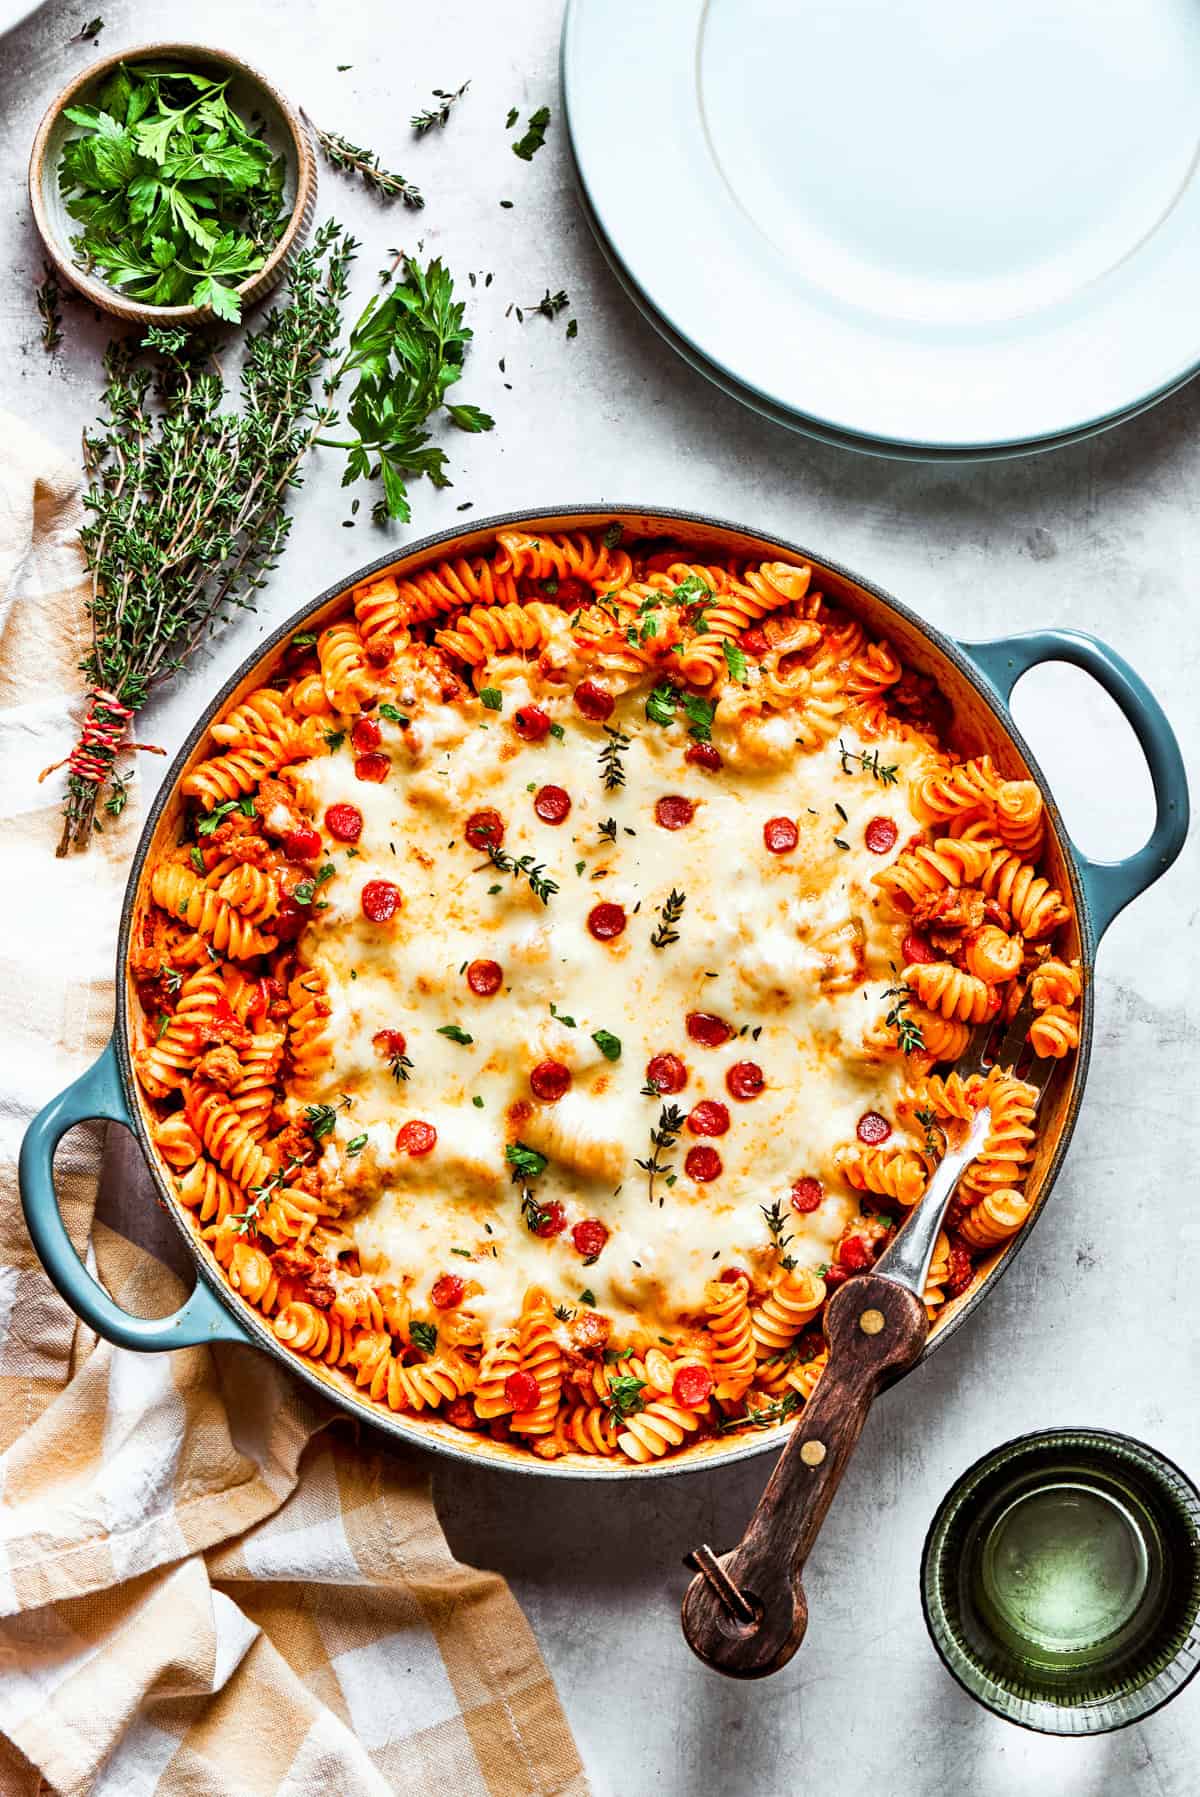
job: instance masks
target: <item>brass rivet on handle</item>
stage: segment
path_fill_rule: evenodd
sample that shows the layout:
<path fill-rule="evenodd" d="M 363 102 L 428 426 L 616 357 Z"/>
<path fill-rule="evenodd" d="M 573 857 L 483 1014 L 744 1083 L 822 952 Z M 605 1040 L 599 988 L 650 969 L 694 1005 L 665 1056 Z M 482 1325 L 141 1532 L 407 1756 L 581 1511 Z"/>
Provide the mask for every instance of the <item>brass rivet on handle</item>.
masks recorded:
<path fill-rule="evenodd" d="M 882 1332 L 885 1326 L 885 1317 L 879 1309 L 869 1308 L 860 1315 L 859 1326 L 862 1331 L 869 1336 L 875 1336 Z"/>
<path fill-rule="evenodd" d="M 803 1462 L 810 1467 L 817 1467 L 824 1461 L 827 1451 L 825 1444 L 818 1440 L 812 1440 L 802 1443 L 800 1450 L 800 1455 Z"/>

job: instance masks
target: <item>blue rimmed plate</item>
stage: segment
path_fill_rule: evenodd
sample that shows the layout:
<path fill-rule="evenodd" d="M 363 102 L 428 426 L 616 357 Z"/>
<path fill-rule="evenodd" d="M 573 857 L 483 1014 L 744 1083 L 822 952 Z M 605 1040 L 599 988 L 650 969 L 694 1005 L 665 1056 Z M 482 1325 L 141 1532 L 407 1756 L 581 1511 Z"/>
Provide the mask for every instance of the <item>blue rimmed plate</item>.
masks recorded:
<path fill-rule="evenodd" d="M 1191 0 L 1011 0 L 1002 13 L 938 0 L 806 0 L 641 0 L 634 32 L 599 0 L 570 0 L 563 38 L 563 95 L 581 182 L 606 248 L 654 321 L 708 374 L 768 415 L 852 446 L 894 454 L 985 455 L 1052 446 L 1131 415 L 1180 385 L 1200 368 L 1200 11 Z"/>

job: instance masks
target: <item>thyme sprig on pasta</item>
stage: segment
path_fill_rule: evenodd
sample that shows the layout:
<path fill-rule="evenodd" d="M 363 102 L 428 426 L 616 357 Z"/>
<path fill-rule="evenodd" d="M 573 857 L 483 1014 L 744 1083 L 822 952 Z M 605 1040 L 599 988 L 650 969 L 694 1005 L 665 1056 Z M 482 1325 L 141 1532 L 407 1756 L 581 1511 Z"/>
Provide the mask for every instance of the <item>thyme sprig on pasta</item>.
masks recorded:
<path fill-rule="evenodd" d="M 777 1199 L 771 1206 L 759 1206 L 779 1257 L 779 1265 L 786 1271 L 792 1271 L 797 1264 L 795 1258 L 786 1252 L 792 1238 L 788 1229 L 788 1219 L 783 1215 L 782 1201 Z"/>
<path fill-rule="evenodd" d="M 685 1123 L 684 1113 L 675 1105 L 663 1105 L 657 1124 L 650 1132 L 651 1153 L 647 1159 L 637 1159 L 635 1164 L 648 1174 L 648 1201 L 653 1204 L 655 1200 L 655 1181 L 661 1175 L 668 1186 L 673 1186 L 677 1178 L 665 1156 L 674 1148 Z M 664 1199 L 659 1195 L 658 1201 L 660 1208 Z"/>
<path fill-rule="evenodd" d="M 920 1025 L 906 1013 L 914 995 L 911 988 L 905 985 L 886 988 L 884 998 L 892 998 L 896 1001 L 885 1017 L 885 1026 L 896 1029 L 899 1046 L 905 1055 L 924 1050 L 925 1044 L 923 1032 Z"/>
<path fill-rule="evenodd" d="M 660 919 L 651 936 L 650 940 L 653 947 L 661 949 L 679 940 L 679 932 L 675 927 L 681 919 L 686 903 L 686 895 L 673 887 L 661 909 Z"/>
<path fill-rule="evenodd" d="M 546 874 L 544 864 L 535 863 L 533 855 L 529 854 L 515 858 L 502 848 L 490 843 L 485 846 L 490 865 L 501 871 L 509 874 L 516 880 L 527 879 L 533 893 L 544 905 L 548 905 L 550 897 L 559 891 L 558 884 Z"/>
<path fill-rule="evenodd" d="M 629 749 L 631 738 L 614 727 L 605 724 L 604 729 L 609 740 L 600 751 L 599 759 L 605 791 L 617 790 L 625 785 L 626 777 L 621 757 Z"/>
<path fill-rule="evenodd" d="M 746 1427 L 763 1428 L 771 1427 L 792 1417 L 802 1406 L 804 1399 L 798 1391 L 790 1391 L 781 1398 L 750 1410 L 741 1416 L 724 1418 L 718 1426 L 722 1433 Z"/>
<path fill-rule="evenodd" d="M 893 785 L 898 782 L 899 773 L 898 764 L 880 765 L 878 748 L 869 753 L 850 750 L 839 737 L 838 748 L 841 760 L 841 771 L 846 774 L 851 774 L 855 771 L 852 764 L 857 763 L 877 781 L 884 786 Z"/>

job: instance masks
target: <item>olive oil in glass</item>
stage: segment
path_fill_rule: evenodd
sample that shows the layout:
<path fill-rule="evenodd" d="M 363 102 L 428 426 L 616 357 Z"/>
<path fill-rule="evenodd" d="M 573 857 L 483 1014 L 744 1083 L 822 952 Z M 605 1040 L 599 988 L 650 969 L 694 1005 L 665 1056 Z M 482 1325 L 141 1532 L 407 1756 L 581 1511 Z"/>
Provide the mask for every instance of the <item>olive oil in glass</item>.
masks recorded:
<path fill-rule="evenodd" d="M 947 1667 L 969 1692 L 1001 1716 L 1056 1734 L 1100 1732 L 1136 1720 L 1172 1696 L 1200 1665 L 1200 1500 L 1194 1487 L 1170 1462 L 1129 1438 L 1097 1432 L 1057 1431 L 1007 1443 L 969 1469 L 943 1501 L 927 1537 L 922 1569 L 923 1600 L 932 1638 Z"/>

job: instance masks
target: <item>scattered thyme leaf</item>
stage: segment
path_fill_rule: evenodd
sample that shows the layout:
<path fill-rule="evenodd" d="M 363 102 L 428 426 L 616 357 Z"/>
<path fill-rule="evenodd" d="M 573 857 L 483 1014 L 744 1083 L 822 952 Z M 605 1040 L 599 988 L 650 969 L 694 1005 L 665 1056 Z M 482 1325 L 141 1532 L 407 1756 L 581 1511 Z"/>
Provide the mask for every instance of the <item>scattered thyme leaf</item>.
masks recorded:
<path fill-rule="evenodd" d="M 514 155 L 527 162 L 531 161 L 534 154 L 544 145 L 546 132 L 551 119 L 551 113 L 548 107 L 543 106 L 530 115 L 525 133 L 511 145 Z"/>

